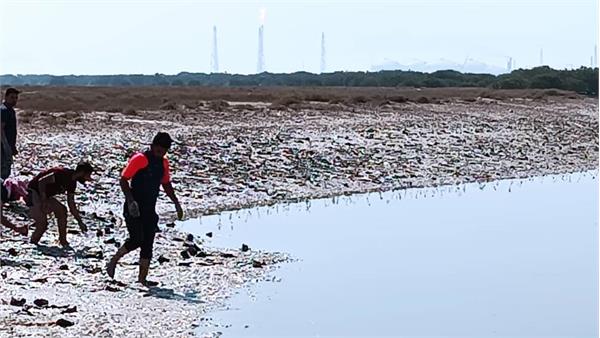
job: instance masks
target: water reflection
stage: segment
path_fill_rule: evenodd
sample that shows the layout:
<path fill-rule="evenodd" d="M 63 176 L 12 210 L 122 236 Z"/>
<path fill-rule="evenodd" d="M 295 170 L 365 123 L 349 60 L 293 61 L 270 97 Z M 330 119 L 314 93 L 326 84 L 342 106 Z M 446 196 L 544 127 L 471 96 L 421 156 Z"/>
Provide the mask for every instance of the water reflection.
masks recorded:
<path fill-rule="evenodd" d="M 598 335 L 598 194 L 597 171 L 587 173 L 531 179 L 494 182 L 339 197 L 226 213 L 183 224 L 184 230 L 203 234 L 212 230 L 214 237 L 207 240 L 210 245 L 237 248 L 244 242 L 254 249 L 289 252 L 300 261 L 283 265 L 274 273 L 278 283 L 261 283 L 243 291 L 231 300 L 233 310 L 213 313 L 214 323 L 230 324 L 228 328 L 217 328 L 226 336 L 254 335 L 259 336 L 450 336 L 550 336 L 589 337 Z"/>

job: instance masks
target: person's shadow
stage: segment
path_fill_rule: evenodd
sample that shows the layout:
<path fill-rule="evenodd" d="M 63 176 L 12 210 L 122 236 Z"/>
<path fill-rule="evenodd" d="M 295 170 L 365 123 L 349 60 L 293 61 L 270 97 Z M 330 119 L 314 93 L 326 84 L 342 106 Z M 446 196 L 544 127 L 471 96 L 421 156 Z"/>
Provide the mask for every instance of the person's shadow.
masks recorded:
<path fill-rule="evenodd" d="M 48 256 L 57 257 L 66 257 L 73 256 L 74 252 L 73 248 L 69 247 L 64 248 L 59 246 L 49 246 L 41 244 L 39 244 L 34 248 L 42 254 Z"/>
<path fill-rule="evenodd" d="M 77 250 L 70 246 L 65 247 L 57 246 L 50 246 L 39 244 L 34 248 L 39 252 L 44 255 L 58 258 L 59 257 L 73 257 L 77 260 L 82 259 L 94 259 L 103 260 L 103 253 L 100 251 L 90 251 L 89 248 L 85 248 Z"/>
<path fill-rule="evenodd" d="M 183 301 L 194 304 L 200 304 L 205 303 L 198 297 L 200 296 L 198 292 L 194 291 L 187 292 L 184 294 L 175 293 L 173 289 L 161 287 L 155 286 L 157 287 L 149 287 L 147 291 L 143 296 L 146 297 L 154 297 L 164 299 Z"/>

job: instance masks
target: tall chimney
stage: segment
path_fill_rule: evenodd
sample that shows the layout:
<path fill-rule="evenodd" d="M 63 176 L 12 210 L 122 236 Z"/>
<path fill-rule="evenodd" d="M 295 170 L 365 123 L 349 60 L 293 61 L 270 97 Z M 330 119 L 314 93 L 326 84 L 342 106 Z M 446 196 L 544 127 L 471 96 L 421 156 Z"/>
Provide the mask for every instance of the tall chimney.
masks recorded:
<path fill-rule="evenodd" d="M 326 56 L 325 41 L 325 37 L 324 32 L 322 32 L 321 47 L 321 56 L 320 69 L 320 73 L 324 73 L 326 70 Z"/>
<path fill-rule="evenodd" d="M 211 60 L 211 73 L 218 73 L 219 71 L 218 57 L 217 40 L 217 30 L 216 26 L 213 26 L 213 42 Z"/>
<path fill-rule="evenodd" d="M 264 72 L 264 63 L 263 40 L 263 25 L 261 24 L 258 31 L 258 56 L 257 69 L 257 73 L 261 73 Z"/>

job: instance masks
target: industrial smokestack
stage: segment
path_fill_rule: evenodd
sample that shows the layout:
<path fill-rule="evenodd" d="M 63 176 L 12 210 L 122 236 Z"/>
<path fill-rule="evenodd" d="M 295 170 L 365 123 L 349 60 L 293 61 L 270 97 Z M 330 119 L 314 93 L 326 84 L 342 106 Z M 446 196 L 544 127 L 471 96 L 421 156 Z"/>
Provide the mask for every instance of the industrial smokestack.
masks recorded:
<path fill-rule="evenodd" d="M 216 26 L 213 26 L 213 42 L 211 60 L 211 73 L 218 73 L 219 71 L 218 57 L 217 40 L 217 30 Z"/>
<path fill-rule="evenodd" d="M 324 73 L 326 70 L 326 56 L 325 41 L 325 37 L 324 32 L 322 32 L 321 47 L 321 58 L 320 69 L 320 73 Z"/>
<path fill-rule="evenodd" d="M 261 73 L 265 71 L 265 65 L 263 45 L 264 39 L 264 24 L 266 16 L 266 8 L 261 8 L 259 12 L 259 22 L 260 24 L 258 32 L 258 52 L 257 69 L 257 73 Z"/>
<path fill-rule="evenodd" d="M 257 69 L 257 73 L 262 73 L 264 70 L 264 62 L 263 41 L 263 25 L 260 25 L 258 32 L 258 54 Z"/>
<path fill-rule="evenodd" d="M 543 48 L 541 48 L 540 51 L 540 66 L 543 66 L 544 64 L 544 63 L 543 56 L 544 58 L 543 52 Z"/>

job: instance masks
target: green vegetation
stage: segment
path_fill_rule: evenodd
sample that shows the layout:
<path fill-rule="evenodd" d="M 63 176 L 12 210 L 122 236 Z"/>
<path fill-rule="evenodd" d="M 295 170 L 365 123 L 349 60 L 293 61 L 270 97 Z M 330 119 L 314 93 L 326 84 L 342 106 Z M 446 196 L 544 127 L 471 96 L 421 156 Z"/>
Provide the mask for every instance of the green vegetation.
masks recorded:
<path fill-rule="evenodd" d="M 319 74 L 304 72 L 285 74 L 264 73 L 252 75 L 190 73 L 184 72 L 174 75 L 157 74 L 153 75 L 69 75 L 63 76 L 41 75 L 0 75 L 0 84 L 17 86 L 38 85 L 65 86 L 308 86 L 375 87 L 426 87 L 430 88 L 449 87 L 485 87 L 501 89 L 557 89 L 573 91 L 582 94 L 598 96 L 598 68 L 583 67 L 572 70 L 556 70 L 545 66 L 531 69 L 519 69 L 508 74 L 498 75 L 462 73 L 451 70 L 438 71 L 431 73 L 406 71 L 352 72 L 338 72 Z"/>

